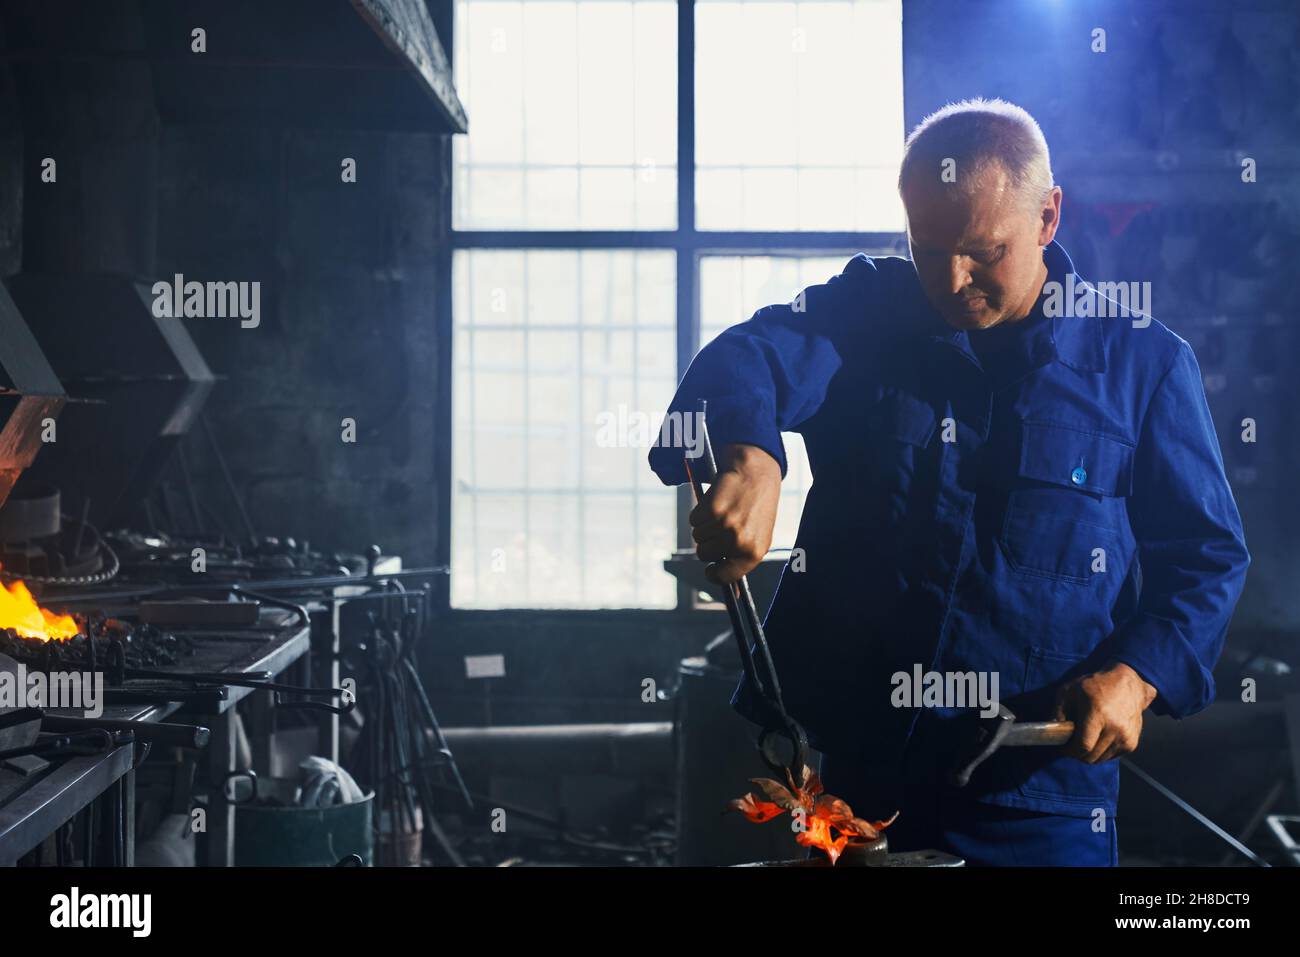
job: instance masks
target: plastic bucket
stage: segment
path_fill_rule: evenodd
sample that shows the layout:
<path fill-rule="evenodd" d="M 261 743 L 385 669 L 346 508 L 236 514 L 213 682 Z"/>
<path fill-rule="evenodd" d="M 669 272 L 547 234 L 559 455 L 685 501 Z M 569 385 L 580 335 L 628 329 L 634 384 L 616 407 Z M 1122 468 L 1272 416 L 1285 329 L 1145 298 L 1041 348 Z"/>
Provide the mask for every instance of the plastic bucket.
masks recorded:
<path fill-rule="evenodd" d="M 298 784 L 296 780 L 259 777 L 256 783 L 256 799 L 235 801 L 235 849 L 234 862 L 236 866 L 296 866 L 311 867 L 334 866 L 355 853 L 368 867 L 373 864 L 373 791 L 357 802 L 316 808 L 299 807 L 291 804 Z M 280 803 L 268 803 L 268 797 Z"/>

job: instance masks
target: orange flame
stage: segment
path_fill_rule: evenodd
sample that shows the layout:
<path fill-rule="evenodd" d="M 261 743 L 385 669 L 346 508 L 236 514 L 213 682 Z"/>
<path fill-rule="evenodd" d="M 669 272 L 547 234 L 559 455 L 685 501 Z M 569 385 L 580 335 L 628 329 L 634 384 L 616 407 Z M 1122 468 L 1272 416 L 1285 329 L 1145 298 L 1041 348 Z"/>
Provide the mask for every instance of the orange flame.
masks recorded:
<path fill-rule="evenodd" d="M 763 823 L 787 811 L 798 817 L 801 827 L 797 828 L 796 840 L 801 846 L 820 848 L 834 865 L 847 846 L 865 844 L 875 841 L 883 830 L 892 824 L 898 816 L 897 812 L 888 821 L 871 821 L 856 817 L 847 802 L 824 792 L 819 776 L 805 764 L 800 770 L 800 781 L 796 783 L 792 774 L 786 770 L 786 784 L 767 778 L 750 779 L 762 791 L 762 797 L 752 792 L 727 803 L 729 808 L 740 812 L 753 823 Z"/>
<path fill-rule="evenodd" d="M 23 582 L 15 581 L 0 588 L 0 628 L 11 628 L 21 636 L 46 641 L 73 638 L 79 633 L 79 626 L 71 616 L 55 614 L 39 606 Z"/>

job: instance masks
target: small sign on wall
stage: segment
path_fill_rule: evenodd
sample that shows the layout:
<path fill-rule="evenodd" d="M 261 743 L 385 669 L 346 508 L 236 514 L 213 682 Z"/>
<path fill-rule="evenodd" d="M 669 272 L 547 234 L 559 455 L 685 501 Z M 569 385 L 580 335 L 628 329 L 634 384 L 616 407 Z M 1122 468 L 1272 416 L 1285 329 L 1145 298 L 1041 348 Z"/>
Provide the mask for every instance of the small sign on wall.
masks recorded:
<path fill-rule="evenodd" d="M 466 677 L 471 679 L 480 678 L 505 677 L 504 655 L 500 654 L 484 655 L 465 656 Z"/>

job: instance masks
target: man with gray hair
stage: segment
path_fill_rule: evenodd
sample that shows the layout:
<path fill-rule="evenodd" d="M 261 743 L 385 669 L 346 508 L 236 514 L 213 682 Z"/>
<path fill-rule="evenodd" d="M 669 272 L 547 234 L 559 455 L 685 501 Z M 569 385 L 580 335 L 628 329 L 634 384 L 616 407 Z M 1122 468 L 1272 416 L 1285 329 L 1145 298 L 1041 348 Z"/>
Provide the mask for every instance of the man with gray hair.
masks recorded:
<path fill-rule="evenodd" d="M 1046 306 L 1049 290 L 1075 272 L 1056 238 L 1062 203 L 1042 131 L 1026 111 L 1000 100 L 971 100 L 947 106 L 923 121 L 908 138 L 899 176 L 912 259 L 856 255 L 840 274 L 725 331 L 698 354 L 679 387 L 669 411 L 692 411 L 706 398 L 719 476 L 689 517 L 698 551 L 715 581 L 731 583 L 754 567 L 769 549 L 786 462 L 780 432 L 802 433 L 813 472 L 796 543 L 806 560 L 787 567 L 765 624 L 787 707 L 822 753 L 823 784 L 868 819 L 902 813 L 887 833 L 892 851 L 936 847 L 978 864 L 1115 865 L 1119 757 L 1137 748 L 1145 710 L 1181 718 L 1205 709 L 1214 698 L 1213 670 L 1250 561 L 1193 352 L 1185 341 L 1157 321 L 1132 322 L 1091 307 L 1066 316 Z M 968 703 L 893 694 L 896 676 L 914 673 L 993 676 L 1003 702 L 1022 720 L 1071 719 L 1076 731 L 1066 748 L 1006 748 L 995 753 L 961 790 L 947 783 L 956 745 L 978 717 Z M 687 481 L 681 448 L 654 447 L 649 464 L 667 485 Z M 732 704 L 752 721 L 770 721 L 770 704 L 742 680 Z"/>

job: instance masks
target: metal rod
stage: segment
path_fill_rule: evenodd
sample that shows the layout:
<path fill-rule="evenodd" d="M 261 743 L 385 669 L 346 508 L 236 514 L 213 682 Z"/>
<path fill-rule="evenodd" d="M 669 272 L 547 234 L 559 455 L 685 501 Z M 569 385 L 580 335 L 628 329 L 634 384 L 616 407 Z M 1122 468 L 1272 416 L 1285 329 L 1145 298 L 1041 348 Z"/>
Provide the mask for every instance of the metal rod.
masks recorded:
<path fill-rule="evenodd" d="M 90 496 L 86 496 L 83 501 L 81 517 L 72 551 L 72 555 L 75 560 L 80 556 L 82 542 L 88 521 L 91 504 Z"/>
<path fill-rule="evenodd" d="M 299 592 L 341 587 L 378 585 L 392 579 L 428 577 L 449 574 L 448 566 L 430 566 L 381 574 L 348 576 L 343 575 L 261 580 L 251 579 L 245 582 L 188 585 L 158 584 L 120 590 L 45 596 L 45 601 L 52 606 L 80 603 L 101 603 L 170 594 L 181 596 L 208 593 L 226 593 L 234 589 L 249 595 L 249 586 L 260 592 L 273 591 Z"/>
<path fill-rule="evenodd" d="M 180 469 L 189 507 L 193 518 L 195 534 L 201 536 L 203 532 L 202 516 L 199 507 L 185 451 L 183 437 L 176 445 L 177 462 Z"/>
<path fill-rule="evenodd" d="M 256 541 L 257 536 L 230 472 L 213 430 L 206 416 L 200 413 L 200 420 L 224 481 L 235 504 L 250 541 Z"/>
<path fill-rule="evenodd" d="M 1272 867 L 1269 863 L 1262 859 L 1236 838 L 1189 804 L 1168 788 L 1152 777 L 1127 758 L 1120 758 L 1121 764 L 1136 774 L 1149 785 L 1194 819 L 1234 848 L 1254 864 L 1261 867 Z"/>

